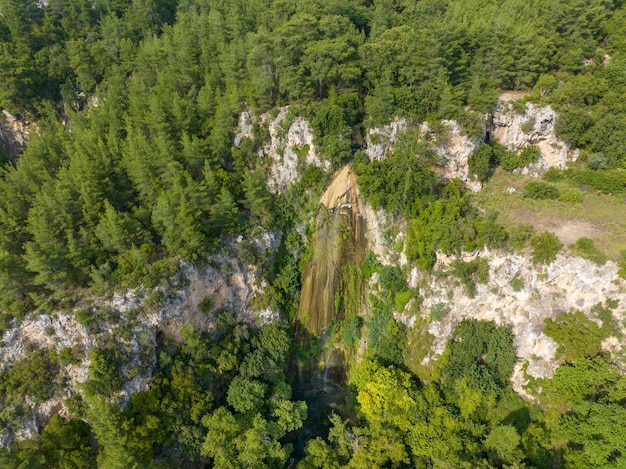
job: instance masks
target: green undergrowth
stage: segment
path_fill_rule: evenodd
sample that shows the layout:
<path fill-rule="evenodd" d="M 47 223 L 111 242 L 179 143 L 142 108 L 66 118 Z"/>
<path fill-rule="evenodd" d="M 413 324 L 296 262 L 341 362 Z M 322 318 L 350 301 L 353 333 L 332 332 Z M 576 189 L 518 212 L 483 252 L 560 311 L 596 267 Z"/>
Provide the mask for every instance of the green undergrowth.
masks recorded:
<path fill-rule="evenodd" d="M 626 217 L 619 214 L 626 214 L 626 204 L 623 197 L 604 193 L 563 180 L 550 182 L 542 181 L 526 176 L 497 171 L 484 186 L 481 193 L 474 195 L 474 202 L 489 213 L 498 213 L 497 221 L 509 229 L 524 224 L 532 226 L 537 231 L 553 231 L 565 245 L 576 245 L 571 249 L 574 253 L 598 262 L 605 257 L 612 260 L 619 259 L 626 233 Z M 528 196 L 529 183 L 533 194 L 559 194 L 554 198 L 536 198 Z M 593 242 L 594 248 L 588 248 L 588 242 L 583 241 L 582 249 L 575 243 L 582 237 L 588 238 Z"/>

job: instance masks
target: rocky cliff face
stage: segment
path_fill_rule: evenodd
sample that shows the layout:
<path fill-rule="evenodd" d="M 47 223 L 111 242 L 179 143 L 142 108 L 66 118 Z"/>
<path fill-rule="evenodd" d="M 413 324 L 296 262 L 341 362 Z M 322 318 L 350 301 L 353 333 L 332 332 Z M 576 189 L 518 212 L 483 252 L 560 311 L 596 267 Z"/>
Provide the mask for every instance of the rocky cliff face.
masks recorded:
<path fill-rule="evenodd" d="M 612 262 L 599 266 L 583 258 L 561 255 L 548 267 L 536 267 L 526 255 L 485 251 L 464 256 L 464 260 L 471 260 L 479 256 L 487 260 L 489 267 L 489 280 L 485 285 L 477 285 L 477 293 L 473 298 L 468 295 L 465 287 L 453 278 L 439 275 L 428 276 L 414 268 L 410 273 L 409 282 L 412 287 L 419 286 L 423 301 L 420 311 L 425 321 L 430 321 L 429 316 L 434 309 L 447 312 L 442 320 L 429 322 L 428 331 L 434 338 L 430 355 L 425 359 L 425 363 L 444 351 L 446 341 L 450 338 L 455 325 L 462 319 L 494 320 L 498 325 L 512 326 L 519 359 L 513 378 L 514 389 L 522 395 L 526 395 L 523 387 L 526 382 L 522 368 L 527 363 L 526 374 L 538 378 L 551 377 L 560 363 L 556 356 L 557 344 L 543 333 L 545 318 L 553 319 L 564 312 L 581 311 L 594 322 L 602 323 L 591 308 L 607 299 L 617 300 L 617 305 L 613 310 L 614 317 L 621 326 L 626 315 L 626 281 L 617 275 L 617 266 Z M 615 337 L 604 342 L 604 346 L 609 352 L 618 353 L 622 346 Z M 436 271 L 445 272 L 451 259 L 445 256 L 439 256 Z M 414 324 L 415 318 L 405 313 L 398 318 L 408 325 Z M 616 335 L 625 332 L 622 325 L 622 331 L 615 331 Z"/>
<path fill-rule="evenodd" d="M 537 145 L 541 151 L 539 161 L 517 171 L 537 177 L 552 167 L 564 168 L 569 159 L 576 159 L 577 152 L 570 149 L 567 144 L 556 137 L 555 126 L 558 116 L 550 106 L 538 106 L 526 102 L 523 113 L 519 113 L 507 98 L 503 97 L 499 102 L 493 115 L 486 118 L 485 134 L 477 138 L 469 138 L 458 123 L 452 120 L 445 120 L 441 122 L 447 129 L 446 134 L 437 138 L 432 133 L 427 123 L 414 124 L 421 132 L 426 141 L 431 142 L 433 150 L 441 159 L 434 169 L 443 178 L 449 179 L 454 178 L 461 180 L 471 190 L 476 192 L 482 190 L 482 185 L 474 176 L 469 174 L 468 162 L 469 158 L 488 135 L 510 150 L 518 152 L 528 145 Z M 386 126 L 369 129 L 366 136 L 366 152 L 371 160 L 381 160 L 391 151 L 399 135 L 411 125 L 404 119 L 396 118 Z"/>
<path fill-rule="evenodd" d="M 313 165 L 328 171 L 331 163 L 317 154 L 314 142 L 315 137 L 308 121 L 299 116 L 292 119 L 289 113 L 289 108 L 285 107 L 273 120 L 269 114 L 264 114 L 256 118 L 248 112 L 242 113 L 239 120 L 239 128 L 234 141 L 235 145 L 240 145 L 243 138 L 254 139 L 253 126 L 258 124 L 268 123 L 268 135 L 261 136 L 268 141 L 259 153 L 260 157 L 266 156 L 270 158 L 271 163 L 268 187 L 274 193 L 283 193 L 290 184 L 299 180 L 304 169 L 308 166 Z"/>
<path fill-rule="evenodd" d="M 445 120 L 441 122 L 446 128 L 445 135 L 438 138 L 433 135 L 427 123 L 422 123 L 417 126 L 425 140 L 431 142 L 431 148 L 439 157 L 439 161 L 433 169 L 444 179 L 456 178 L 464 182 L 470 190 L 479 191 L 482 187 L 481 183 L 468 173 L 468 159 L 476 150 L 479 144 L 483 141 L 483 137 L 473 139 L 467 136 L 456 121 Z M 393 145 L 402 131 L 407 130 L 409 125 L 405 119 L 396 119 L 388 125 L 378 128 L 369 129 L 366 138 L 367 147 L 365 151 L 371 160 L 381 160 L 393 149 Z"/>
<path fill-rule="evenodd" d="M 488 128 L 496 139 L 510 150 L 518 152 L 526 145 L 537 145 L 541 151 L 541 155 L 538 161 L 521 170 L 522 174 L 529 174 L 535 176 L 539 176 L 552 167 L 564 168 L 569 158 L 576 159 L 577 152 L 570 152 L 568 145 L 556 137 L 555 126 L 558 116 L 550 106 L 539 107 L 529 102 L 525 104 L 523 113 L 517 112 L 512 104 L 506 101 L 500 101 L 497 106 Z"/>
<path fill-rule="evenodd" d="M 202 331 L 213 331 L 216 311 L 231 310 L 241 322 L 257 326 L 276 319 L 279 315 L 273 310 L 254 308 L 252 299 L 263 294 L 266 283 L 259 275 L 257 267 L 244 264 L 237 256 L 237 245 L 242 243 L 240 238 L 229 245 L 227 253 L 212 256 L 206 268 L 181 264 L 178 283 L 170 289 L 147 291 L 143 288 L 116 294 L 107 301 L 92 301 L 90 305 L 79 308 L 93 312 L 94 321 L 86 327 L 76 321 L 76 311 L 40 313 L 24 320 L 3 334 L 0 346 L 0 368 L 5 369 L 27 356 L 27 351 L 34 349 L 49 349 L 57 352 L 70 347 L 79 359 L 78 363 L 61 366 L 57 380 L 63 383 L 63 391 L 42 404 L 33 404 L 19 425 L 0 431 L 0 447 L 8 445 L 16 439 L 27 439 L 36 435 L 39 424 L 55 412 L 64 412 L 63 400 L 80 391 L 78 386 L 89 378 L 90 350 L 101 348 L 111 343 L 127 357 L 121 371 L 125 383 L 118 395 L 119 402 L 125 404 L 133 393 L 147 390 L 156 360 L 155 352 L 158 335 L 169 336 L 179 341 L 182 326 L 192 324 Z M 263 256 L 276 249 L 279 241 L 276 235 L 270 232 L 253 240 L 254 246 Z"/>
<path fill-rule="evenodd" d="M 19 157 L 23 152 L 30 133 L 29 123 L 13 116 L 4 109 L 1 119 L 0 117 L 0 145 L 5 147 L 9 158 L 15 163 Z"/>
<path fill-rule="evenodd" d="M 393 148 L 399 133 L 406 130 L 408 125 L 406 119 L 400 119 L 396 117 L 390 124 L 380 127 L 371 128 L 367 130 L 366 139 L 366 153 L 371 161 L 379 161 L 385 158 L 387 155 Z"/>

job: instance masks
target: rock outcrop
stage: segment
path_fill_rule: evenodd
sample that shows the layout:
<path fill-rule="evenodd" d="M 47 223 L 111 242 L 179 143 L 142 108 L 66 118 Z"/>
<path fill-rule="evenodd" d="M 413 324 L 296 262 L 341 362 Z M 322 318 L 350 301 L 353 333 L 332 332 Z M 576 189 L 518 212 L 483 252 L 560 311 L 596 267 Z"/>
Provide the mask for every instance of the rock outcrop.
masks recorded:
<path fill-rule="evenodd" d="M 479 191 L 482 187 L 481 183 L 475 178 L 469 174 L 468 163 L 469 158 L 476 150 L 479 144 L 483 141 L 483 137 L 471 138 L 466 135 L 456 121 L 450 120 L 441 121 L 446 128 L 445 135 L 437 137 L 432 133 L 428 123 L 422 123 L 416 126 L 425 140 L 431 143 L 431 148 L 439 157 L 439 161 L 433 169 L 444 179 L 460 179 L 473 191 Z M 408 130 L 409 126 L 406 120 L 396 118 L 389 124 L 382 127 L 369 129 L 366 138 L 367 148 L 365 150 L 371 161 L 384 159 L 392 149 L 402 131 Z"/>
<path fill-rule="evenodd" d="M 592 311 L 593 306 L 610 298 L 618 302 L 612 313 L 619 324 L 623 324 L 626 308 L 626 281 L 617 275 L 617 266 L 612 262 L 599 266 L 583 258 L 561 255 L 548 267 L 536 267 L 527 256 L 518 254 L 485 251 L 465 256 L 464 260 L 471 260 L 477 256 L 483 257 L 489 263 L 489 280 L 485 285 L 477 285 L 477 292 L 473 298 L 469 297 L 464 286 L 450 279 L 426 275 L 413 268 L 408 281 L 413 288 L 419 284 L 422 298 L 421 313 L 427 322 L 432 309 L 448 311 L 443 320 L 429 322 L 428 331 L 434 338 L 430 355 L 425 359 L 425 363 L 442 352 L 456 324 L 463 319 L 493 320 L 499 325 L 511 326 L 515 339 L 519 362 L 513 377 L 514 390 L 526 397 L 524 386 L 526 382 L 522 366 L 527 363 L 526 374 L 538 378 L 551 377 L 560 363 L 556 356 L 557 344 L 543 333 L 545 318 L 553 319 L 560 314 L 573 311 L 581 311 L 593 321 L 601 322 Z M 436 269 L 444 270 L 451 259 L 440 255 Z M 412 325 L 416 319 L 405 313 L 399 317 L 405 324 Z M 621 346 L 616 340 L 606 340 L 605 347 L 613 347 L 613 353 Z"/>
<path fill-rule="evenodd" d="M 556 137 L 555 126 L 558 116 L 550 106 L 539 106 L 526 102 L 523 113 L 518 113 L 507 97 L 503 96 L 491 117 L 486 119 L 487 124 L 483 135 L 473 139 L 465 134 L 457 121 L 443 119 L 442 123 L 447 129 L 445 135 L 437 137 L 433 135 L 427 123 L 412 124 L 422 132 L 424 139 L 432 144 L 432 149 L 441 159 L 434 169 L 443 178 L 449 179 L 454 178 L 461 180 L 471 190 L 476 192 L 482 190 L 482 184 L 474 176 L 469 174 L 468 160 L 487 136 L 495 139 L 510 150 L 518 152 L 528 145 L 536 145 L 542 151 L 538 161 L 517 171 L 537 177 L 541 175 L 551 168 L 564 168 L 569 160 L 577 157 L 577 151 L 571 151 L 567 144 Z M 385 126 L 368 129 L 366 137 L 366 152 L 371 161 L 384 159 L 393 148 L 399 135 L 412 125 L 405 119 L 395 118 L 391 123 Z"/>
<path fill-rule="evenodd" d="M 29 137 L 30 130 L 29 127 L 29 123 L 13 116 L 5 110 L 3 110 L 3 115 L 0 119 L 0 143 L 6 150 L 9 158 L 15 163 L 24 150 Z"/>
<path fill-rule="evenodd" d="M 468 136 L 462 131 L 461 127 L 456 121 L 450 120 L 441 121 L 449 130 L 445 139 L 441 142 L 437 142 L 433 144 L 433 149 L 440 158 L 440 161 L 436 171 L 440 176 L 446 179 L 459 179 L 472 191 L 477 192 L 482 189 L 482 183 L 474 176 L 469 174 L 469 159 L 474 153 L 483 140 L 483 136 L 476 138 L 472 138 Z"/>
<path fill-rule="evenodd" d="M 556 137 L 555 126 L 558 116 L 556 112 L 549 106 L 540 107 L 528 102 L 525 105 L 523 113 L 517 112 L 512 104 L 506 101 L 499 101 L 491 121 L 490 129 L 492 136 L 496 138 L 499 143 L 505 146 L 510 150 L 518 152 L 527 145 L 537 145 L 541 151 L 541 155 L 538 161 L 520 170 L 524 174 L 538 176 L 551 168 L 564 168 L 569 158 L 576 159 L 576 152 L 570 154 L 568 145 Z"/>
<path fill-rule="evenodd" d="M 0 448 L 18 439 L 25 439 L 34 437 L 40 424 L 56 412 L 63 412 L 63 400 L 80 391 L 78 385 L 89 378 L 90 351 L 111 343 L 126 356 L 121 372 L 124 383 L 116 398 L 124 406 L 132 394 L 148 389 L 156 358 L 155 351 L 159 334 L 179 341 L 182 327 L 190 323 L 202 331 L 213 332 L 216 312 L 227 310 L 233 312 L 238 320 L 254 326 L 259 326 L 278 318 L 278 313 L 267 308 L 255 308 L 253 298 L 263 295 L 267 283 L 260 276 L 257 267 L 245 264 L 237 257 L 238 247 L 243 241 L 239 239 L 228 245 L 225 253 L 212 255 L 207 266 L 201 267 L 181 263 L 178 284 L 167 290 L 159 289 L 149 291 L 142 288 L 115 294 L 111 299 L 104 301 L 92 301 L 90 305 L 79 308 L 93 312 L 94 322 L 84 327 L 76 320 L 76 310 L 65 312 L 43 313 L 27 318 L 19 323 L 15 320 L 12 328 L 4 333 L 0 346 L 0 369 L 6 369 L 27 356 L 28 349 L 47 349 L 59 352 L 70 347 L 80 359 L 79 363 L 60 366 L 58 380 L 64 383 L 62 391 L 46 402 L 30 406 L 30 414 L 24 415 L 20 424 L 12 428 L 5 428 L 0 434 Z M 263 256 L 268 256 L 278 248 L 279 240 L 275 233 L 267 232 L 248 243 Z"/>
<path fill-rule="evenodd" d="M 367 130 L 366 141 L 366 147 L 365 151 L 371 161 L 379 161 L 383 159 L 387 156 L 388 152 L 392 150 L 398 134 L 407 129 L 407 121 L 396 117 L 391 123 L 382 127 L 371 128 Z"/>
<path fill-rule="evenodd" d="M 283 193 L 289 185 L 299 180 L 302 175 L 302 171 L 308 166 L 313 165 L 328 171 L 331 162 L 317 155 L 314 141 L 315 136 L 308 121 L 300 116 L 291 119 L 289 108 L 285 106 L 273 120 L 269 114 L 264 114 L 256 118 L 246 111 L 240 115 L 238 129 L 234 142 L 238 147 L 244 138 L 254 139 L 253 126 L 256 122 L 261 124 L 267 122 L 268 126 L 267 144 L 259 152 L 260 157 L 267 156 L 271 159 L 270 177 L 268 181 L 268 188 L 275 193 Z"/>

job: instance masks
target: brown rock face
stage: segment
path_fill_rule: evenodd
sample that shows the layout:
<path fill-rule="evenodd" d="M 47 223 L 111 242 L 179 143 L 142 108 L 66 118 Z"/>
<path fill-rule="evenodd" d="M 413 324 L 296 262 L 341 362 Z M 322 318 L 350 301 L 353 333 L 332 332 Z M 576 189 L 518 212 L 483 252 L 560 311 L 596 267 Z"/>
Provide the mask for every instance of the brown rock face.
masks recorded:
<path fill-rule="evenodd" d="M 304 266 L 301 296 L 296 320 L 308 335 L 320 337 L 326 327 L 333 321 L 342 319 L 341 311 L 337 311 L 337 296 L 344 294 L 342 282 L 345 266 L 358 265 L 364 261 L 367 253 L 367 244 L 365 234 L 365 222 L 360 212 L 356 176 L 347 166 L 337 172 L 328 188 L 321 198 L 316 219 L 316 230 L 312 238 L 312 256 Z"/>

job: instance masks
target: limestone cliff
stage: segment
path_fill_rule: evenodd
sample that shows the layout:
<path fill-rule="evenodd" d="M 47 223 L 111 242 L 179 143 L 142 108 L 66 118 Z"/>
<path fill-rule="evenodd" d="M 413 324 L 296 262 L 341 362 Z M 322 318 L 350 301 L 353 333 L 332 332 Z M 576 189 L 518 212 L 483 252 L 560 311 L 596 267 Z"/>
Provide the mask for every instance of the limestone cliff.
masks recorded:
<path fill-rule="evenodd" d="M 267 283 L 259 274 L 257 267 L 246 264 L 239 259 L 237 246 L 244 241 L 238 239 L 227 245 L 224 253 L 211 256 L 207 266 L 201 267 L 181 263 L 177 283 L 166 289 L 147 290 L 142 288 L 114 294 L 111 299 L 85 299 L 80 307 L 67 311 L 53 311 L 36 313 L 20 322 L 14 320 L 13 327 L 4 333 L 0 345 L 0 368 L 5 369 L 27 356 L 29 350 L 41 348 L 57 351 L 71 348 L 78 362 L 60 366 L 57 381 L 62 384 L 63 391 L 55 393 L 47 402 L 31 405 L 30 412 L 23 416 L 21 422 L 0 432 L 0 447 L 8 445 L 16 439 L 27 439 L 36 435 L 39 424 L 55 412 L 64 412 L 63 400 L 80 391 L 79 385 L 89 378 L 88 370 L 91 363 L 89 351 L 113 344 L 126 357 L 121 372 L 124 384 L 116 399 L 124 405 L 133 393 L 146 390 L 150 382 L 152 370 L 156 362 L 155 352 L 158 339 L 168 336 L 179 341 L 183 325 L 192 324 L 202 331 L 213 331 L 216 311 L 227 310 L 235 313 L 238 320 L 251 325 L 260 325 L 276 319 L 278 312 L 262 307 L 254 307 L 253 298 L 262 295 Z M 252 241 L 263 256 L 278 248 L 278 237 L 270 231 Z M 90 325 L 81 325 L 77 320 L 77 310 L 87 310 L 94 316 Z"/>
<path fill-rule="evenodd" d="M 589 261 L 578 257 L 559 255 L 553 263 L 546 267 L 536 267 L 527 255 L 485 251 L 464 255 L 463 260 L 471 260 L 479 256 L 487 260 L 489 267 L 489 281 L 483 285 L 477 285 L 476 296 L 470 297 L 463 285 L 444 275 L 451 258 L 440 255 L 434 276 L 429 276 L 413 268 L 409 276 L 409 284 L 414 287 L 420 286 L 420 294 L 423 299 L 420 311 L 423 318 L 428 324 L 428 331 L 434 339 L 425 363 L 444 351 L 446 341 L 450 338 L 455 325 L 462 319 L 494 320 L 498 325 L 512 326 L 519 360 L 513 379 L 514 389 L 525 396 L 522 366 L 527 365 L 526 374 L 539 378 L 551 377 L 560 363 L 556 356 L 557 344 L 543 333 L 545 319 L 553 319 L 564 312 L 581 311 L 592 320 L 601 323 L 592 307 L 609 299 L 618 302 L 612 313 L 617 323 L 622 325 L 626 314 L 626 281 L 617 275 L 617 266 L 612 262 L 599 266 Z M 623 346 L 616 337 L 626 332 L 623 328 L 615 331 L 616 338 L 605 341 L 604 345 L 608 352 L 618 353 Z M 445 311 L 445 316 L 442 320 L 431 321 L 431 314 L 434 309 Z M 410 326 L 416 318 L 406 313 L 398 318 Z"/>
<path fill-rule="evenodd" d="M 542 152 L 538 161 L 517 171 L 537 177 L 551 168 L 564 168 L 568 161 L 576 159 L 578 153 L 570 149 L 568 145 L 556 136 L 555 125 L 559 115 L 549 106 L 538 106 L 529 102 L 522 105 L 523 112 L 519 112 L 519 105 L 513 106 L 509 95 L 502 95 L 492 116 L 486 116 L 484 134 L 473 139 L 464 132 L 459 123 L 453 120 L 440 121 L 445 130 L 443 135 L 434 135 L 428 123 L 411 124 L 405 119 L 396 118 L 388 125 L 368 129 L 366 137 L 366 152 L 371 160 L 381 160 L 391 151 L 399 135 L 411 126 L 419 129 L 425 141 L 431 142 L 431 148 L 439 157 L 439 161 L 433 169 L 443 178 L 448 179 L 456 178 L 464 182 L 469 189 L 476 192 L 481 190 L 482 185 L 473 175 L 469 174 L 468 160 L 482 142 L 489 138 L 494 138 L 510 150 L 518 152 L 528 145 L 537 145 Z"/>
<path fill-rule="evenodd" d="M 330 167 L 330 162 L 316 154 L 315 137 L 308 121 L 300 116 L 293 117 L 290 113 L 289 108 L 285 106 L 274 119 L 267 113 L 256 118 L 247 111 L 241 114 L 234 142 L 238 147 L 244 138 L 254 139 L 253 125 L 267 125 L 267 135 L 260 135 L 265 143 L 259 152 L 259 157 L 268 157 L 271 163 L 268 187 L 274 193 L 283 193 L 290 184 L 299 180 L 304 169 L 311 164 L 327 171 Z"/>
<path fill-rule="evenodd" d="M 4 109 L 2 118 L 0 118 L 0 145 L 6 149 L 7 156 L 15 163 L 24 150 L 30 134 L 30 127 L 29 123 L 21 119 L 15 117 L 5 110 Z"/>
<path fill-rule="evenodd" d="M 525 104 L 521 113 L 508 101 L 500 101 L 497 106 L 488 128 L 500 144 L 504 145 L 510 150 L 518 152 L 526 145 L 537 145 L 541 151 L 541 155 L 538 161 L 521 170 L 522 174 L 529 174 L 535 176 L 539 176 L 552 167 L 564 168 L 569 159 L 575 159 L 577 155 L 576 151 L 570 152 L 570 147 L 556 136 L 555 125 L 558 117 L 556 112 L 549 106 L 540 107 L 529 102 Z"/>

